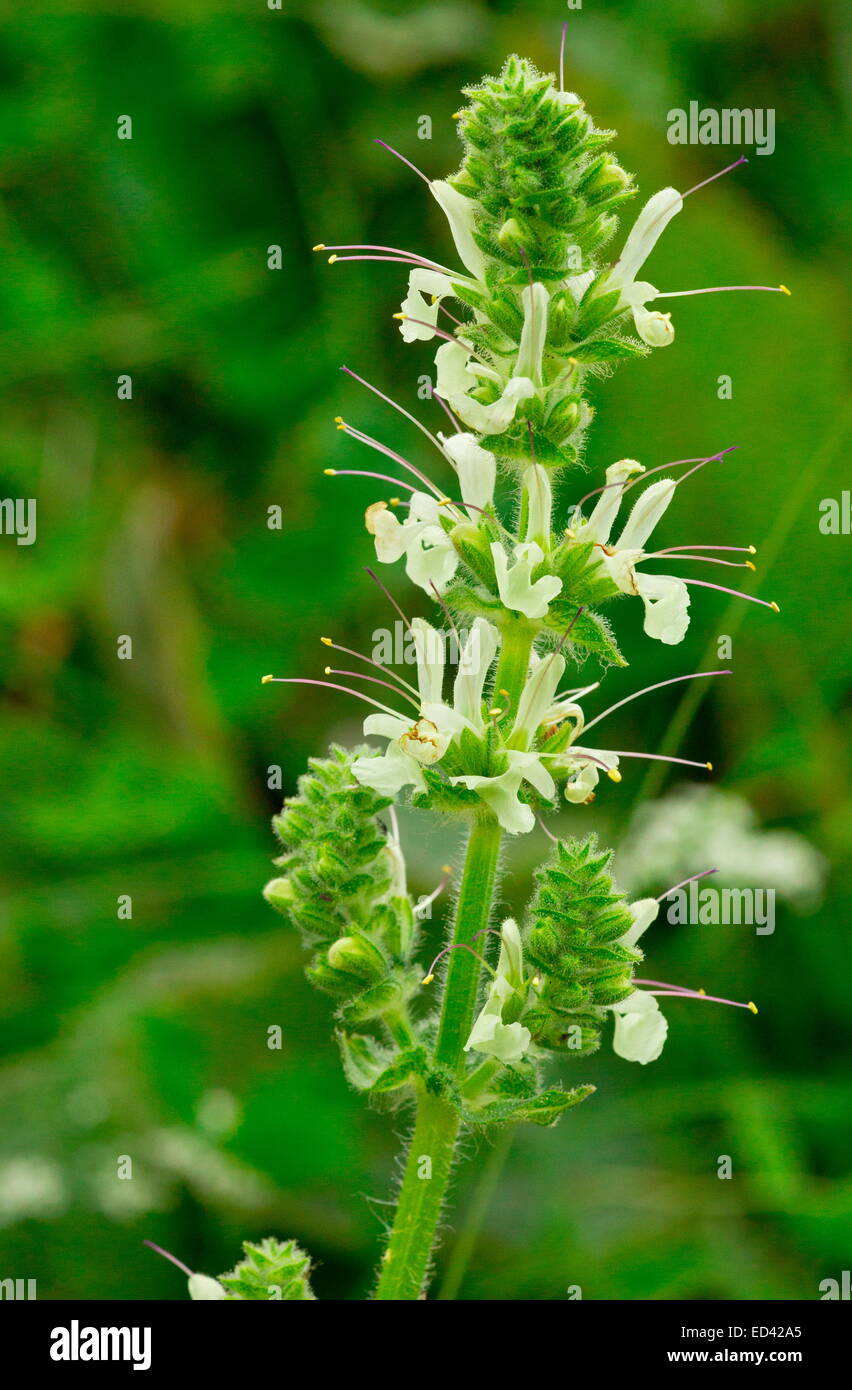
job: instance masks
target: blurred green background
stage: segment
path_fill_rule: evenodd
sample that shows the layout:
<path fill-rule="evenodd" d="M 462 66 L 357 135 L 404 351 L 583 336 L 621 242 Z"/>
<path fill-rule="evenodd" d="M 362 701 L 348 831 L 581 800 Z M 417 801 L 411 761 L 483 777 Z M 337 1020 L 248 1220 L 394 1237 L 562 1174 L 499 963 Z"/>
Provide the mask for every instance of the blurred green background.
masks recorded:
<path fill-rule="evenodd" d="M 847 314 L 841 283 L 849 181 L 842 6 L 823 0 L 589 0 L 581 10 L 542 0 L 411 4 L 128 0 L 30 7 L 1 26 L 0 496 L 38 498 L 38 540 L 29 548 L 0 537 L 0 659 L 2 663 L 0 983 L 0 1277 L 37 1278 L 39 1298 L 183 1298 L 183 1279 L 140 1244 L 147 1236 L 210 1274 L 230 1267 L 244 1236 L 295 1236 L 316 1258 L 319 1297 L 360 1299 L 369 1289 L 404 1117 L 371 1112 L 345 1087 L 331 1035 L 329 1003 L 304 983 L 299 945 L 260 899 L 273 851 L 268 768 L 280 765 L 287 793 L 311 754 L 360 735 L 354 708 L 332 696 L 259 685 L 261 674 L 320 674 L 322 633 L 363 648 L 391 615 L 362 570 L 372 551 L 360 517 L 376 486 L 322 477 L 323 467 L 372 466 L 332 425 L 337 412 L 429 465 L 417 432 L 338 371 L 344 361 L 438 426 L 438 406 L 416 400 L 429 347 L 404 347 L 390 317 L 403 293 L 399 266 L 326 264 L 311 243 L 367 240 L 448 255 L 446 227 L 420 182 L 372 141 L 381 135 L 435 177 L 455 169 L 458 90 L 516 50 L 551 69 L 568 19 L 567 85 L 580 91 L 646 196 L 667 182 L 689 188 L 741 151 L 668 145 L 665 113 L 688 104 L 776 109 L 777 148 L 691 199 L 656 251 L 650 274 L 664 288 L 785 281 L 793 297 L 724 295 L 677 301 L 677 343 L 602 385 L 586 463 L 595 470 L 626 454 L 651 465 L 739 444 L 742 450 L 688 484 L 660 528 L 660 540 L 757 544 L 763 561 L 751 589 L 779 602 L 781 615 L 695 589 L 688 640 L 675 650 L 643 639 L 638 604 L 611 608 L 631 669 L 606 675 L 602 701 L 716 661 L 717 638 L 732 635 L 734 676 L 685 706 L 678 686 L 628 706 L 606 728 L 610 744 L 713 759 L 723 798 L 682 801 L 681 781 L 638 764 L 562 825 L 622 842 L 639 798 L 653 795 L 672 844 L 654 857 L 635 822 L 622 858 L 632 887 L 654 892 L 703 867 L 747 799 L 756 817 L 748 839 L 728 833 L 727 882 L 789 880 L 772 936 L 739 927 L 658 927 L 647 939 L 653 974 L 760 1003 L 760 1016 L 669 1000 L 670 1037 L 660 1062 L 640 1069 L 610 1055 L 554 1068 L 565 1082 L 594 1081 L 599 1093 L 553 1131 L 521 1130 L 511 1147 L 470 1146 L 438 1263 L 462 1299 L 558 1299 L 579 1284 L 585 1298 L 819 1298 L 818 1283 L 850 1266 L 852 1227 L 847 740 L 841 712 L 849 686 L 847 536 L 819 532 L 819 502 L 849 486 L 842 386 Z M 403 823 L 415 891 L 430 891 L 454 842 L 410 814 Z M 502 898 L 517 912 L 546 841 L 536 833 L 513 848 Z M 383 575 L 410 611 L 428 611 L 397 569 Z M 119 635 L 133 636 L 133 660 L 116 659 Z M 117 140 L 118 116 L 133 117 L 133 141 Z M 132 375 L 133 400 L 117 399 L 117 377 Z M 284 1028 L 282 1051 L 265 1046 L 271 1024 Z M 268 507 L 283 508 L 283 531 L 267 528 Z M 268 246 L 282 246 L 282 270 L 267 269 Z M 133 1158 L 132 1181 L 117 1178 L 119 1155 Z M 732 1157 L 733 1179 L 717 1179 L 718 1156 Z M 732 377 L 733 399 L 717 398 L 719 375 Z M 132 895 L 132 920 L 116 916 L 122 894 Z M 432 140 L 417 139 L 420 116 L 432 117 Z"/>

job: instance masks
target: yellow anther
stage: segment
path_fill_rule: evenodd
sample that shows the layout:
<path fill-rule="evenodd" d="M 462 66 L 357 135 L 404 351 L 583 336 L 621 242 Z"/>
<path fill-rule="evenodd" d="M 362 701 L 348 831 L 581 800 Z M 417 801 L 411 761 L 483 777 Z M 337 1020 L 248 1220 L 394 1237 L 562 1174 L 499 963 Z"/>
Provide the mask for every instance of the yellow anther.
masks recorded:
<path fill-rule="evenodd" d="M 318 243 L 311 248 L 315 252 L 321 251 L 326 249 L 326 245 L 323 243 Z"/>
<path fill-rule="evenodd" d="M 501 688 L 497 693 L 506 697 L 509 698 L 509 692 L 506 688 Z"/>
<path fill-rule="evenodd" d="M 496 718 L 500 718 L 505 712 L 503 709 L 496 707 L 488 710 L 489 717 Z"/>
<path fill-rule="evenodd" d="M 453 498 L 446 497 L 438 499 L 437 504 L 438 506 L 453 505 Z"/>
<path fill-rule="evenodd" d="M 537 989 L 541 987 L 541 978 L 537 975 L 532 978 L 531 983 L 533 987 Z"/>
<path fill-rule="evenodd" d="M 756 547 L 752 546 L 754 545 L 749 545 L 748 549 L 749 553 L 754 554 L 758 553 L 757 552 Z"/>
<path fill-rule="evenodd" d="M 434 974 L 429 974 L 422 979 L 421 985 L 426 986 L 432 983 L 434 979 Z"/>
<path fill-rule="evenodd" d="M 757 1007 L 753 1001 L 748 1001 L 747 1007 L 755 1016 L 759 1012 Z"/>
<path fill-rule="evenodd" d="M 744 562 L 745 566 L 754 572 L 756 572 L 756 565 L 750 561 Z"/>
<path fill-rule="evenodd" d="M 578 361 L 575 357 L 568 357 L 567 362 L 573 366 L 580 365 Z"/>
<path fill-rule="evenodd" d="M 706 990 L 702 987 L 697 990 L 698 994 L 703 996 L 706 995 Z"/>
<path fill-rule="evenodd" d="M 409 316 L 402 312 L 397 312 L 392 315 L 392 319 L 399 320 L 406 320 Z"/>
<path fill-rule="evenodd" d="M 464 113 L 463 111 L 458 111 L 453 113 L 451 119 L 455 120 L 459 120 L 463 117 Z"/>
<path fill-rule="evenodd" d="M 323 470 L 324 475 L 329 476 L 336 476 L 337 470 L 328 468 Z"/>
<path fill-rule="evenodd" d="M 566 528 L 564 533 L 567 538 L 572 540 L 576 538 L 576 533 L 570 528 Z"/>
<path fill-rule="evenodd" d="M 334 264 L 338 259 L 337 254 L 332 254 L 328 259 L 328 264 Z"/>
<path fill-rule="evenodd" d="M 711 771 L 713 770 L 713 766 L 712 762 L 707 761 L 705 765 L 707 769 L 707 770 Z"/>
<path fill-rule="evenodd" d="M 788 296 L 790 296 L 791 292 L 785 285 L 781 284 L 778 288 L 783 293 Z"/>
<path fill-rule="evenodd" d="M 620 783 L 622 780 L 622 776 L 616 767 L 607 770 L 607 775 L 609 779 L 616 783 Z"/>
<path fill-rule="evenodd" d="M 453 871 L 452 866 L 445 864 L 441 866 L 441 870 L 442 874 L 447 875 L 452 875 Z"/>
<path fill-rule="evenodd" d="M 274 676 L 270 674 L 266 674 L 261 679 L 261 683 L 268 683 L 274 680 Z"/>
<path fill-rule="evenodd" d="M 779 605 L 774 601 L 772 601 L 769 606 L 777 613 L 781 612 L 780 611 Z"/>
<path fill-rule="evenodd" d="M 332 668 L 331 668 L 327 666 L 324 669 L 324 673 L 326 676 L 329 675 L 333 673 Z"/>
<path fill-rule="evenodd" d="M 334 421 L 337 425 L 341 425 L 345 423 L 342 417 L 338 415 L 334 417 Z"/>
<path fill-rule="evenodd" d="M 439 299 L 437 295 L 431 295 L 431 301 L 433 305 L 438 303 Z"/>
<path fill-rule="evenodd" d="M 320 638 L 321 643 L 332 648 L 333 644 L 333 639 L 324 636 Z"/>

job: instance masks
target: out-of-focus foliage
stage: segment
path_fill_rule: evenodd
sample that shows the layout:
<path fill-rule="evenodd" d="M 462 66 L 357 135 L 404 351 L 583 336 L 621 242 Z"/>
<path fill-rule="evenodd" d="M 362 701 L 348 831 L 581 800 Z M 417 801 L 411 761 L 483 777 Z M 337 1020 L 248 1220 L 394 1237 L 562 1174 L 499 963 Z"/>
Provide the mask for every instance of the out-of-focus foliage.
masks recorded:
<path fill-rule="evenodd" d="M 818 1298 L 818 1282 L 848 1266 L 852 1212 L 850 1175 L 848 801 L 840 711 L 849 682 L 847 536 L 820 534 L 819 502 L 844 488 L 841 387 L 847 310 L 839 285 L 846 171 L 840 6 L 821 0 L 635 0 L 568 11 L 540 0 L 261 4 L 151 0 L 69 4 L 7 15 L 0 33 L 0 167 L 3 264 L 0 274 L 0 496 L 38 499 L 37 543 L 0 536 L 0 658 L 3 674 L 0 841 L 6 884 L 0 909 L 0 1276 L 37 1277 L 40 1298 L 184 1297 L 184 1280 L 141 1246 L 148 1236 L 206 1272 L 227 1267 L 240 1240 L 276 1232 L 312 1250 L 317 1297 L 362 1297 L 368 1288 L 401 1119 L 367 1111 L 342 1080 L 325 1001 L 305 985 L 300 947 L 259 896 L 272 858 L 270 767 L 290 792 L 310 753 L 360 737 L 355 708 L 309 689 L 259 685 L 261 674 L 321 674 L 323 633 L 360 647 L 393 616 L 361 571 L 372 550 L 360 516 L 380 485 L 322 477 L 323 466 L 349 467 L 357 446 L 333 431 L 337 412 L 426 463 L 418 434 L 337 370 L 344 361 L 438 425 L 439 409 L 416 399 L 429 350 L 403 346 L 390 316 L 403 294 L 399 268 L 383 264 L 326 265 L 311 243 L 366 240 L 447 255 L 445 228 L 421 183 L 372 141 L 381 135 L 434 176 L 455 169 L 457 91 L 515 50 L 551 68 L 567 12 L 567 72 L 646 195 L 668 182 L 690 188 L 741 151 L 667 144 L 666 112 L 689 104 L 776 109 L 778 149 L 690 199 L 649 269 L 664 288 L 785 281 L 793 297 L 717 295 L 679 301 L 676 344 L 601 386 L 586 462 L 596 470 L 626 454 L 650 465 L 740 444 L 740 451 L 699 474 L 679 496 L 660 542 L 757 544 L 760 592 L 780 603 L 780 617 L 695 589 L 688 641 L 672 651 L 643 639 L 634 604 L 612 610 L 630 668 L 605 676 L 605 700 L 715 661 L 719 635 L 733 636 L 732 677 L 711 685 L 685 733 L 681 686 L 623 708 L 606 728 L 617 748 L 660 747 L 714 761 L 718 785 L 748 800 L 764 828 L 797 831 L 831 864 L 826 894 L 800 913 L 779 901 L 776 929 L 656 926 L 646 940 L 655 975 L 760 1003 L 760 1016 L 669 1000 L 670 1038 L 660 1062 L 639 1069 L 602 1052 L 559 1079 L 595 1082 L 599 1092 L 554 1132 L 523 1132 L 499 1175 L 500 1150 L 471 1146 L 441 1262 L 450 1261 L 483 1179 L 497 1184 L 461 1297 L 558 1299 L 579 1283 L 586 1298 Z M 663 787 L 639 762 L 591 808 L 566 811 L 563 830 L 618 842 L 639 796 Z M 402 819 L 414 889 L 428 892 L 455 846 L 413 812 Z M 513 847 L 503 897 L 518 913 L 544 846 L 536 834 Z M 119 636 L 133 636 L 133 660 L 117 659 Z M 121 115 L 133 117 L 133 140 L 116 139 Z M 718 1156 L 731 1155 L 733 1179 L 717 1179 Z M 133 400 L 117 399 L 121 374 L 132 376 Z M 733 378 L 732 400 L 716 395 L 721 374 Z M 273 245 L 282 247 L 282 270 L 266 268 Z"/>

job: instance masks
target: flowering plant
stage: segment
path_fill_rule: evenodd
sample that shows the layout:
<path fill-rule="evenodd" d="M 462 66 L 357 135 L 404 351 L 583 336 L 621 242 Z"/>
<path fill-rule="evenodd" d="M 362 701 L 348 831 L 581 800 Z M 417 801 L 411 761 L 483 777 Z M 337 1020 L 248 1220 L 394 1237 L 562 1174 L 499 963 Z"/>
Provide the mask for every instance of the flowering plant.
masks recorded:
<path fill-rule="evenodd" d="M 578 97 L 519 57 L 510 57 L 499 76 L 468 89 L 457 123 L 465 151 L 459 171 L 448 180 L 421 178 L 445 215 L 459 265 L 448 265 L 391 246 L 330 245 L 330 260 L 389 259 L 408 269 L 408 287 L 397 318 L 404 343 L 436 345 L 434 397 L 447 419 L 435 434 L 400 408 L 434 449 L 434 475 L 341 418 L 340 431 L 389 460 L 401 475 L 366 471 L 393 490 L 366 510 L 366 525 L 380 565 L 399 564 L 435 604 L 435 623 L 402 615 L 416 659 L 416 684 L 387 663 L 323 637 L 325 645 L 358 667 L 327 667 L 322 685 L 368 704 L 364 746 L 314 760 L 274 824 L 283 849 L 265 896 L 300 932 L 311 954 L 307 978 L 333 1000 L 345 1076 L 357 1090 L 414 1108 L 416 1117 L 376 1289 L 377 1299 L 417 1299 L 427 1288 L 437 1230 L 461 1133 L 526 1122 L 550 1126 L 595 1089 L 545 1081 L 552 1057 L 586 1058 L 611 1027 L 615 1053 L 645 1065 L 660 1056 L 668 1026 L 659 999 L 710 996 L 636 974 L 660 900 L 626 901 L 611 877 L 611 855 L 579 826 L 570 840 L 555 837 L 550 858 L 537 869 L 525 921 L 492 922 L 502 838 L 528 834 L 566 799 L 581 815 L 603 782 L 620 782 L 623 759 L 657 757 L 652 751 L 591 746 L 590 730 L 642 691 L 595 711 L 597 681 L 564 686 L 569 669 L 591 658 L 601 666 L 625 665 L 607 612 L 622 594 L 641 599 L 644 633 L 668 646 L 681 642 L 689 624 L 691 586 L 737 591 L 679 573 L 689 561 L 753 569 L 751 545 L 715 543 L 652 548 L 652 532 L 686 480 L 728 456 L 729 448 L 647 469 L 632 458 L 612 463 L 600 485 L 578 488 L 584 440 L 594 415 L 589 390 L 621 363 L 673 343 L 672 315 L 650 306 L 672 296 L 637 278 L 665 228 L 691 195 L 664 188 L 644 206 L 613 263 L 603 254 L 635 189 Z M 403 798 L 420 811 L 453 818 L 468 837 L 448 944 L 427 970 L 418 957 L 419 905 L 410 896 L 394 804 Z M 275 1244 L 248 1252 L 250 1271 L 197 1285 L 193 1297 L 253 1297 L 264 1258 L 296 1269 L 287 1297 L 309 1297 L 306 1256 Z M 729 673 L 714 671 L 676 675 L 649 688 Z M 449 637 L 458 662 L 451 689 L 446 670 Z M 669 759 L 704 771 L 712 765 Z"/>

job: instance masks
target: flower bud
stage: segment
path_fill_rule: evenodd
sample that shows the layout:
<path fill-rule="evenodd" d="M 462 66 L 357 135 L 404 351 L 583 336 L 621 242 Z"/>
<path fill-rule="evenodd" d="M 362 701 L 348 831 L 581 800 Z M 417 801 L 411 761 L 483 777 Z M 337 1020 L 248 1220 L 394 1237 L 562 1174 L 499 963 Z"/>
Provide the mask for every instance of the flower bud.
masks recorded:
<path fill-rule="evenodd" d="M 335 970 L 349 974 L 369 982 L 383 978 L 387 969 L 386 961 L 381 951 L 363 935 L 341 937 L 329 946 L 327 954 L 328 963 Z"/>
<path fill-rule="evenodd" d="M 292 908 L 296 901 L 296 897 L 291 880 L 286 877 L 279 877 L 270 881 L 263 890 L 263 895 L 267 902 L 283 915 L 287 916 L 291 914 Z"/>

